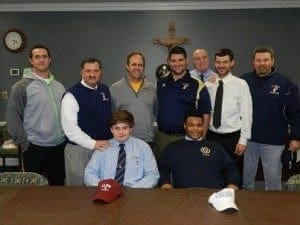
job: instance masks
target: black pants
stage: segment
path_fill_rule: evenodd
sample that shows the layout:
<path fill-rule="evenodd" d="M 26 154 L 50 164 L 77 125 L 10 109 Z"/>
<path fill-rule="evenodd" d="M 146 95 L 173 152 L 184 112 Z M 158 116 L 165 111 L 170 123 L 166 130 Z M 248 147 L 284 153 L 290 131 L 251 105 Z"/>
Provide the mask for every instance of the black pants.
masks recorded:
<path fill-rule="evenodd" d="M 64 157 L 64 153 L 65 143 L 55 146 L 48 147 L 35 145 L 31 143 L 27 150 L 23 152 L 23 159 L 24 167 L 25 171 L 30 172 L 35 172 L 40 174 L 48 178 L 49 185 L 64 185 L 65 174 Z"/>
<path fill-rule="evenodd" d="M 241 183 L 240 184 L 240 188 L 242 187 L 243 169 L 243 155 L 239 155 L 235 154 L 235 149 L 240 137 L 240 131 L 234 132 L 233 133 L 221 134 L 216 133 L 209 130 L 208 131 L 206 138 L 208 140 L 214 141 L 220 144 L 232 159 L 234 160 L 239 171 Z"/>

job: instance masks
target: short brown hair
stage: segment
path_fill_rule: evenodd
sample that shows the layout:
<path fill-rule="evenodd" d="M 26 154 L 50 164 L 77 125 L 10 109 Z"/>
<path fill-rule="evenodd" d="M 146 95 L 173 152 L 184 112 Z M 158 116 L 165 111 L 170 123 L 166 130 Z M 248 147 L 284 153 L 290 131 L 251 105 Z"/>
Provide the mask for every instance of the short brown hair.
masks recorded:
<path fill-rule="evenodd" d="M 272 59 L 274 59 L 274 50 L 272 48 L 268 47 L 257 47 L 253 52 L 252 56 L 253 60 L 255 58 L 255 54 L 258 53 L 269 53 Z"/>
<path fill-rule="evenodd" d="M 142 53 L 138 52 L 134 52 L 130 53 L 127 57 L 127 65 L 129 65 L 131 57 L 137 55 L 141 57 L 143 61 L 143 65 L 145 66 L 145 58 Z"/>
<path fill-rule="evenodd" d="M 185 49 L 184 48 L 179 46 L 176 46 L 172 48 L 169 50 L 168 57 L 169 61 L 170 60 L 172 55 L 175 54 L 182 54 L 186 60 L 187 56 L 187 54 Z"/>
<path fill-rule="evenodd" d="M 86 58 L 82 60 L 81 65 L 81 69 L 83 69 L 85 64 L 88 63 L 96 63 L 96 61 L 99 65 L 99 68 L 102 69 L 101 67 L 102 67 L 101 61 L 99 59 L 95 58 Z"/>
<path fill-rule="evenodd" d="M 29 52 L 29 58 L 32 59 L 33 55 L 33 53 L 32 53 L 34 49 L 42 49 L 46 50 L 49 58 L 51 58 L 50 51 L 48 48 L 42 45 L 36 45 L 32 47 Z"/>
<path fill-rule="evenodd" d="M 134 118 L 132 114 L 129 111 L 125 110 L 118 110 L 114 112 L 113 112 L 111 117 L 110 120 L 110 127 L 112 127 L 118 123 L 128 123 L 130 127 L 133 127 L 134 125 Z"/>
<path fill-rule="evenodd" d="M 234 54 L 232 50 L 228 48 L 222 48 L 218 50 L 215 54 L 215 60 L 217 56 L 219 57 L 223 57 L 228 55 L 230 59 L 230 61 L 234 60 Z"/>

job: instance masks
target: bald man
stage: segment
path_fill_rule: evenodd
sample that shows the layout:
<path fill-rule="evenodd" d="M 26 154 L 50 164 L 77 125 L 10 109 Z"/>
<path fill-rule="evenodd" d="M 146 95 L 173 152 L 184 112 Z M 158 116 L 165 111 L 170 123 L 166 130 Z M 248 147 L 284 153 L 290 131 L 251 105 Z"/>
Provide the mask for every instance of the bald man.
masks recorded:
<path fill-rule="evenodd" d="M 204 82 L 206 82 L 210 80 L 210 78 L 218 76 L 217 75 L 215 72 L 208 68 L 209 66 L 209 58 L 208 53 L 206 49 L 200 48 L 201 49 L 196 49 L 193 53 L 193 63 L 195 70 L 191 71 L 190 73 L 192 77 L 202 80 Z"/>

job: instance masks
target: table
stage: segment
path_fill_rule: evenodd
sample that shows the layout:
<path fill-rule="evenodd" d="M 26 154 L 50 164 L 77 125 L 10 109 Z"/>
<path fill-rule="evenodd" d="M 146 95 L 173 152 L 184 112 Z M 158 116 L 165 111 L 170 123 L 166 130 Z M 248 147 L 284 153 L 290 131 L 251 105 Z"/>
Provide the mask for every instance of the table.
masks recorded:
<path fill-rule="evenodd" d="M 207 203 L 208 197 L 216 190 L 203 188 L 193 189 L 125 189 L 123 195 L 112 203 L 93 202 L 92 199 L 96 190 L 96 187 L 38 187 L 28 186 L 22 189 L 15 189 L 10 192 L 9 197 L 5 197 L 5 201 L 1 200 L 2 193 L 9 189 L 0 187 L 0 205 L 0 225 L 62 225 L 66 224 L 79 225 L 136 225 L 162 225 L 166 224 L 177 225 L 192 225 L 197 224 L 202 225 L 253 225 L 300 225 L 300 192 L 258 191 L 251 191 L 241 190 L 236 192 L 236 202 L 239 208 L 238 213 L 221 213 L 216 211 L 211 205 Z"/>
<path fill-rule="evenodd" d="M 3 205 L 12 198 L 20 191 L 25 187 L 10 187 L 4 186 L 6 187 L 0 187 L 0 208 Z"/>

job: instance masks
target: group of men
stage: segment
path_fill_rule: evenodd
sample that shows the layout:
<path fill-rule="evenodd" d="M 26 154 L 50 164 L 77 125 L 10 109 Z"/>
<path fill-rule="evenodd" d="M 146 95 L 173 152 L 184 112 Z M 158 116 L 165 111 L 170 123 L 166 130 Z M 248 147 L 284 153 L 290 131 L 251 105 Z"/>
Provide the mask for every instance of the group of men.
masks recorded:
<path fill-rule="evenodd" d="M 51 60 L 50 51 L 45 46 L 37 45 L 30 50 L 29 59 L 33 68 L 25 69 L 23 78 L 14 85 L 8 102 L 7 115 L 8 128 L 13 140 L 21 147 L 25 171 L 33 171 L 47 176 L 51 185 L 68 185 L 72 186 L 97 185 L 100 180 L 112 178 L 127 187 L 153 187 L 157 185 L 162 188 L 179 187 L 242 188 L 253 189 L 259 157 L 263 164 L 266 190 L 281 190 L 281 168 L 280 156 L 290 136 L 290 151 L 296 151 L 300 146 L 300 104 L 297 86 L 288 78 L 278 73 L 274 67 L 274 51 L 269 48 L 256 48 L 252 57 L 254 71 L 239 78 L 231 73 L 234 63 L 234 55 L 231 49 L 220 49 L 215 54 L 215 72 L 209 69 L 209 61 L 208 52 L 204 49 L 196 49 L 193 54 L 194 71 L 189 72 L 187 54 L 184 48 L 176 46 L 170 49 L 167 61 L 171 71 L 167 76 L 159 78 L 155 87 L 144 77 L 145 59 L 141 53 L 135 52 L 128 55 L 126 63 L 126 74 L 109 88 L 100 82 L 102 75 L 102 66 L 100 60 L 93 58 L 84 59 L 81 64 L 81 81 L 67 90 L 53 77 L 49 70 Z M 155 135 L 153 125 L 156 115 L 158 129 Z"/>

